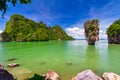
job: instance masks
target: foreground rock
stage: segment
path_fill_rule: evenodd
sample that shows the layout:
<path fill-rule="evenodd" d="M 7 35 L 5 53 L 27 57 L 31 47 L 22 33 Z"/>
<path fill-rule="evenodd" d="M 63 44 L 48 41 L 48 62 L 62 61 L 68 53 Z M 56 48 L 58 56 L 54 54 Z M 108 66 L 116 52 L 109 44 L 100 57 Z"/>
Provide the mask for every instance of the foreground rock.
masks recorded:
<path fill-rule="evenodd" d="M 59 77 L 59 75 L 55 72 L 53 70 L 49 70 L 46 75 L 46 80 L 60 80 Z"/>
<path fill-rule="evenodd" d="M 98 39 L 99 41 L 99 21 L 96 19 L 92 19 L 94 20 L 87 20 L 84 24 L 85 33 L 84 31 L 85 35 L 85 36 L 89 45 L 95 45 L 95 43 Z"/>
<path fill-rule="evenodd" d="M 72 80 L 102 80 L 99 76 L 95 75 L 91 70 L 87 70 L 83 71 L 76 76 L 77 77 L 72 78 Z"/>
<path fill-rule="evenodd" d="M 108 73 L 106 71 L 103 75 L 104 80 L 120 80 L 120 76 L 114 73 Z"/>
<path fill-rule="evenodd" d="M 13 76 L 6 70 L 5 71 L 2 64 L 0 64 L 0 80 L 14 80 Z"/>

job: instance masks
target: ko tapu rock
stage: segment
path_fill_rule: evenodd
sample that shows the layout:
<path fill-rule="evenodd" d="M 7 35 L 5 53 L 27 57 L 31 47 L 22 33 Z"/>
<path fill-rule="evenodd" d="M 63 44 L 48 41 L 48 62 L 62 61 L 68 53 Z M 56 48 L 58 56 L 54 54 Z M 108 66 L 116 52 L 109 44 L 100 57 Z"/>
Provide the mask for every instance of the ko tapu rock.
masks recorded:
<path fill-rule="evenodd" d="M 99 20 L 98 19 L 94 19 L 92 20 L 87 20 L 84 24 L 84 29 L 85 29 L 84 33 L 87 41 L 89 45 L 95 45 L 95 42 L 99 40 Z"/>
<path fill-rule="evenodd" d="M 120 44 L 120 19 L 119 19 L 115 21 L 114 21 L 112 25 L 111 24 L 107 30 L 108 42 L 110 44 Z"/>

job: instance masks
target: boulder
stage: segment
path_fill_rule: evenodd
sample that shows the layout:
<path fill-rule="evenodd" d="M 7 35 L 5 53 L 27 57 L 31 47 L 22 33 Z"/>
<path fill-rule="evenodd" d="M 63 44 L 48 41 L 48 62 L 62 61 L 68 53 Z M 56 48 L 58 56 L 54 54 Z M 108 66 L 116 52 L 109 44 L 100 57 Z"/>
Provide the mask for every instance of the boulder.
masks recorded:
<path fill-rule="evenodd" d="M 105 72 L 103 75 L 104 80 L 120 80 L 120 76 L 116 74 L 111 72 L 109 73 L 110 72 Z"/>
<path fill-rule="evenodd" d="M 46 80 L 60 80 L 59 77 L 59 75 L 55 72 L 53 70 L 49 70 L 46 75 Z"/>
<path fill-rule="evenodd" d="M 99 76 L 95 75 L 91 70 L 87 70 L 83 71 L 76 76 L 77 77 L 72 78 L 72 80 L 102 80 Z"/>
<path fill-rule="evenodd" d="M 13 76 L 6 70 L 5 71 L 2 65 L 3 64 L 0 64 L 0 80 L 14 80 Z"/>

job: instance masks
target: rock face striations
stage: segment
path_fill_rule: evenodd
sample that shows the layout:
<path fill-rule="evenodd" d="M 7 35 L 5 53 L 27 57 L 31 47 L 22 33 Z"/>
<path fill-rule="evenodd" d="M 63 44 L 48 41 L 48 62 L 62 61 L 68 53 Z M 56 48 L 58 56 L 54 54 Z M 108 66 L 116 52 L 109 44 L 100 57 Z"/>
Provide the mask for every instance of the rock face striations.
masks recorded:
<path fill-rule="evenodd" d="M 95 45 L 95 43 L 98 39 L 99 41 L 99 20 L 98 19 L 95 19 L 91 20 L 87 20 L 84 24 L 84 29 L 85 29 L 84 33 L 87 41 L 89 45 Z"/>
<path fill-rule="evenodd" d="M 120 44 L 120 19 L 119 20 L 115 20 L 117 21 L 113 22 L 112 26 L 111 24 L 110 27 L 107 29 L 108 41 L 109 44 Z"/>
<path fill-rule="evenodd" d="M 65 31 L 58 25 L 53 26 L 53 27 L 48 26 L 42 22 L 34 22 L 34 21 L 24 17 L 24 16 L 16 14 L 15 14 L 11 16 L 10 20 L 6 23 L 6 27 L 4 31 L 2 33 L 2 37 L 3 41 L 9 41 L 7 42 L 16 41 L 20 42 L 25 41 L 41 41 L 56 40 L 73 40 L 73 38 L 67 35 Z"/>

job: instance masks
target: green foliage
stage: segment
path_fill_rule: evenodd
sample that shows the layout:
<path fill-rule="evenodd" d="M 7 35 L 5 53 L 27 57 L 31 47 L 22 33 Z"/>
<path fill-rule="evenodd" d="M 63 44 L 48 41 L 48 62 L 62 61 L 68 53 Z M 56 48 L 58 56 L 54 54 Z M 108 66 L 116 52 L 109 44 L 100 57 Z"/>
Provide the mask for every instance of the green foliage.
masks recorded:
<path fill-rule="evenodd" d="M 89 31 L 89 35 L 97 35 L 99 34 L 95 31 L 99 31 L 99 27 L 97 26 L 99 26 L 99 22 L 101 22 L 97 19 L 92 19 L 94 20 L 87 20 L 84 25 L 87 32 L 88 31 Z"/>
<path fill-rule="evenodd" d="M 43 76 L 37 75 L 39 74 L 33 74 L 35 75 L 31 78 L 24 79 L 27 80 L 45 80 L 45 77 Z"/>
<path fill-rule="evenodd" d="M 2 34 L 3 41 L 41 41 L 56 40 L 60 39 L 63 40 L 72 40 L 73 38 L 67 35 L 63 29 L 58 25 L 57 25 L 53 27 L 47 27 L 47 25 L 42 22 L 37 23 L 32 20 L 30 20 L 26 18 L 23 17 L 23 16 L 16 14 L 15 14 L 11 16 L 10 20 L 6 23 L 6 27 L 3 33 Z"/>
<path fill-rule="evenodd" d="M 8 7 L 7 3 L 12 3 L 14 7 L 16 5 L 18 1 L 22 4 L 27 4 L 31 3 L 31 0 L 0 0 L 0 11 L 4 12 L 2 13 L 2 17 L 4 17 L 4 13 L 5 14 Z"/>
<path fill-rule="evenodd" d="M 92 31 L 99 29 L 98 28 L 99 23 L 100 21 L 98 19 L 95 19 L 87 21 L 89 22 L 89 26 L 87 28 Z"/>
<path fill-rule="evenodd" d="M 107 30 L 107 33 L 109 37 L 117 36 L 120 35 L 120 19 L 119 20 L 115 20 L 117 21 L 113 22 L 112 26 L 111 24 L 110 26 Z"/>

